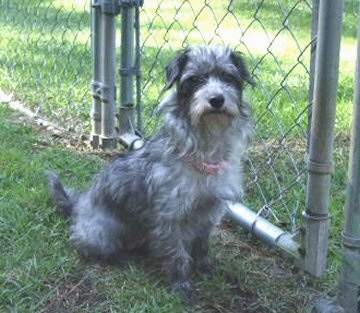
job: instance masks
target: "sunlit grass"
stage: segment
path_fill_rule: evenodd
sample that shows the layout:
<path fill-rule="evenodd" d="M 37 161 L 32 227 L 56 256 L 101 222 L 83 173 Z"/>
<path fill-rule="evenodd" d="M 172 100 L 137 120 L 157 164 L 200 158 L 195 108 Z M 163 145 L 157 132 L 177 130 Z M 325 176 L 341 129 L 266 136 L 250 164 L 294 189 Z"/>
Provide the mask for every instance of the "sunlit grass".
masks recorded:
<path fill-rule="evenodd" d="M 199 2 L 145 1 L 141 13 L 141 24 L 143 75 L 143 95 L 145 124 L 152 123 L 154 118 L 153 112 L 164 84 L 164 68 L 177 51 L 188 45 L 215 43 L 225 44 L 243 52 L 250 69 L 258 82 L 258 88 L 246 91 L 247 96 L 253 102 L 256 114 L 261 116 L 270 106 L 278 117 L 288 119 L 287 124 L 294 122 L 299 114 L 308 104 L 308 89 L 310 50 L 311 7 L 307 1 L 294 2 L 287 0 L 282 2 L 282 7 L 274 2 L 265 2 L 258 10 L 254 3 L 240 0 L 233 1 L 230 6 L 229 1 L 213 0 L 205 3 Z M 80 119 L 84 127 L 88 129 L 91 98 L 89 85 L 91 78 L 89 1 L 44 1 L 33 6 L 28 4 L 22 9 L 23 3 L 15 1 L 4 17 L 0 54 L 2 62 L 1 88 L 8 92 L 14 92 L 17 97 L 41 113 L 70 125 L 78 124 Z M 340 80 L 342 89 L 351 89 L 355 55 L 355 42 L 353 37 L 347 36 L 344 41 L 341 58 Z M 347 107 L 351 99 L 339 96 L 339 113 L 337 129 L 347 131 L 349 117 Z M 352 34 L 353 24 L 356 22 L 351 14 L 345 14 L 345 34 Z M 262 125 L 268 129 L 271 119 Z M 351 1 L 348 5 L 348 11 L 354 6 Z"/>
<path fill-rule="evenodd" d="M 51 5 L 54 7 L 61 9 L 62 11 L 65 10 L 71 13 L 73 11 L 80 11 L 80 12 L 89 10 L 90 8 L 90 0 L 54 0 L 56 1 L 52 1 Z"/>
<path fill-rule="evenodd" d="M 254 108 L 256 124 L 256 134 L 249 153 L 250 159 L 245 165 L 248 190 L 245 200 L 252 208 L 258 210 L 266 204 L 274 210 L 278 219 L 269 218 L 288 231 L 301 224 L 301 213 L 305 208 L 306 145 L 310 51 L 311 1 L 262 1 L 262 7 L 255 7 L 261 1 L 227 0 L 193 1 L 145 1 L 141 13 L 143 93 L 145 128 L 144 135 L 151 135 L 157 127 L 158 117 L 155 113 L 164 83 L 164 68 L 178 51 L 189 45 L 216 43 L 225 44 L 241 51 L 257 84 L 255 88 L 246 87 L 245 94 Z M 76 312 L 105 309 L 122 312 L 183 312 L 187 310 L 172 293 L 155 278 L 135 267 L 124 269 L 100 269 L 83 265 L 67 240 L 67 224 L 54 212 L 42 176 L 43 169 L 52 168 L 58 170 L 67 182 L 77 187 L 85 187 L 102 164 L 99 160 L 82 156 L 54 147 L 47 149 L 38 144 L 38 135 L 30 128 L 9 120 L 18 120 L 5 109 L 1 109 L 0 156 L 1 171 L 0 175 L 1 277 L 4 287 L 0 296 L 0 311 L 27 312 L 66 310 Z M 90 32 L 89 1 L 18 1 L 4 2 L 0 14 L 0 23 L 2 34 L 0 42 L 0 87 L 41 114 L 68 127 L 89 131 L 89 114 L 92 100 L 89 86 L 91 81 Z M 213 309 L 238 311 L 251 304 L 259 312 L 297 312 L 301 302 L 310 303 L 309 289 L 315 289 L 303 274 L 284 280 L 267 274 L 266 270 L 280 261 L 263 247 L 248 243 L 246 235 L 240 241 L 236 233 L 217 242 L 213 254 L 224 270 L 214 278 L 197 283 L 203 299 L 197 312 L 209 312 Z M 351 122 L 356 50 L 357 11 L 358 1 L 348 0 L 346 6 L 339 78 L 339 90 L 336 122 L 335 171 L 332 177 L 331 220 L 329 265 L 324 284 L 319 288 L 334 295 L 340 261 L 340 235 L 342 231 L 348 151 L 348 138 Z"/>

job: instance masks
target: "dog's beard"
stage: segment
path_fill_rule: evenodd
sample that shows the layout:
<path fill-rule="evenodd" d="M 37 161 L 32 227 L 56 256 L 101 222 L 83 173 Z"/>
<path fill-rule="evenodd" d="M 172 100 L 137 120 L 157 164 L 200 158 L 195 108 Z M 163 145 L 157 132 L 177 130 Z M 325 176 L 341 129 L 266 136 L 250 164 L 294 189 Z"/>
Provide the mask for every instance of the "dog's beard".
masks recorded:
<path fill-rule="evenodd" d="M 223 132 L 231 126 L 234 119 L 238 116 L 239 112 L 236 106 L 231 107 L 225 104 L 223 108 L 217 109 L 212 108 L 208 103 L 204 102 L 193 102 L 191 106 L 190 113 L 191 122 L 193 127 L 197 128 L 201 128 L 206 130 L 210 133 L 215 134 L 219 134 Z"/>
<path fill-rule="evenodd" d="M 205 113 L 200 116 L 199 121 L 199 126 L 205 128 L 211 133 L 216 134 L 220 134 L 230 127 L 232 124 L 234 118 L 235 117 L 227 113 L 215 111 L 211 111 Z"/>

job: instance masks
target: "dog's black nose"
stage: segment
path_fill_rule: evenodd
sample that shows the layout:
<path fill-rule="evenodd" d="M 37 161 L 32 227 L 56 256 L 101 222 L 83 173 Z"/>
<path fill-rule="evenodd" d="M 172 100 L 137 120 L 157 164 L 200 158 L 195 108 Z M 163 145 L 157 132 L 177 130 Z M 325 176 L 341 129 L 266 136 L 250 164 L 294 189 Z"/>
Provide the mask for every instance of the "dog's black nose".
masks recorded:
<path fill-rule="evenodd" d="M 221 94 L 214 96 L 209 99 L 209 102 L 212 107 L 216 109 L 220 109 L 223 105 L 225 101 L 225 99 L 223 95 Z"/>

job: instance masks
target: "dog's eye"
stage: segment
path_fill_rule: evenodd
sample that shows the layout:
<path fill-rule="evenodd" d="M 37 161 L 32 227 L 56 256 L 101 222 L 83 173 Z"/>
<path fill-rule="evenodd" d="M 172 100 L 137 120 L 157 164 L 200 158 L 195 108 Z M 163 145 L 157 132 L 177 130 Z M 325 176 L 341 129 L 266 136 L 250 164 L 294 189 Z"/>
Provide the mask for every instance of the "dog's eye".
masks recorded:
<path fill-rule="evenodd" d="M 227 73 L 226 73 L 222 75 L 222 79 L 225 83 L 234 84 L 238 84 L 240 81 L 238 77 L 234 75 Z"/>
<path fill-rule="evenodd" d="M 200 85 L 206 82 L 207 77 L 205 75 L 197 76 L 193 75 L 195 76 L 191 76 L 186 79 L 186 83 L 188 84 L 195 85 Z"/>

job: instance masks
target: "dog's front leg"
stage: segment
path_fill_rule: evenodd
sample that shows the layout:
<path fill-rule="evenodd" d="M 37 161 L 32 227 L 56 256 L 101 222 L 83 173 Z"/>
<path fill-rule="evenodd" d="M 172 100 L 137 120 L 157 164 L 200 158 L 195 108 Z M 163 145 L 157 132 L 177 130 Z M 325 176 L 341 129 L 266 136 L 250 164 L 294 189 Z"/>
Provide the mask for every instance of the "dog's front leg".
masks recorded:
<path fill-rule="evenodd" d="M 215 268 L 212 261 L 210 259 L 208 255 L 209 249 L 209 237 L 210 239 L 211 228 L 207 228 L 209 229 L 203 229 L 201 233 L 197 236 L 193 242 L 192 247 L 192 254 L 191 254 L 193 258 L 195 267 L 199 272 L 210 275 L 214 272 Z"/>
<path fill-rule="evenodd" d="M 152 239 L 152 246 L 150 247 L 153 255 L 160 260 L 163 268 L 171 285 L 172 289 L 180 293 L 185 301 L 190 301 L 194 298 L 195 294 L 193 286 L 189 276 L 190 276 L 190 271 L 192 260 L 183 240 L 176 231 L 166 231 L 166 234 L 161 234 L 157 233 L 157 238 Z M 168 227 L 168 230 L 173 228 Z"/>
<path fill-rule="evenodd" d="M 191 257 L 180 240 L 178 239 L 177 245 L 172 247 L 171 249 L 166 252 L 170 252 L 170 256 L 166 258 L 163 264 L 168 276 L 171 285 L 174 290 L 180 293 L 184 300 L 189 301 L 193 299 L 195 294 L 193 286 L 190 277 L 190 270 L 192 261 Z"/>

